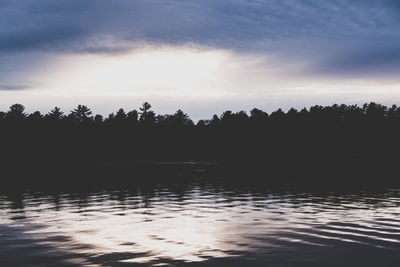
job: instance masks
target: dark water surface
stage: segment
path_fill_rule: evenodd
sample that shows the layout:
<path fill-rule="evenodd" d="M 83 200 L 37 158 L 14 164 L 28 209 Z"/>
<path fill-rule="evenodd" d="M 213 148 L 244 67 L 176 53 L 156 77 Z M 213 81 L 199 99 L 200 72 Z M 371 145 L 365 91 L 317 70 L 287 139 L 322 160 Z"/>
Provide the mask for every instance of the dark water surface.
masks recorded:
<path fill-rule="evenodd" d="M 132 188 L 128 190 L 109 190 L 74 193 L 66 192 L 48 193 L 32 191 L 21 193 L 5 193 L 0 195 L 0 266 L 47 266 L 72 265 L 103 266 L 135 265 L 168 266 L 186 265 L 253 266 L 400 266 L 400 189 L 388 189 L 377 192 L 361 191 L 354 193 L 316 193 L 275 190 L 265 187 L 248 188 L 240 186 L 227 186 L 194 180 L 188 183 L 165 186 L 161 185 Z"/>

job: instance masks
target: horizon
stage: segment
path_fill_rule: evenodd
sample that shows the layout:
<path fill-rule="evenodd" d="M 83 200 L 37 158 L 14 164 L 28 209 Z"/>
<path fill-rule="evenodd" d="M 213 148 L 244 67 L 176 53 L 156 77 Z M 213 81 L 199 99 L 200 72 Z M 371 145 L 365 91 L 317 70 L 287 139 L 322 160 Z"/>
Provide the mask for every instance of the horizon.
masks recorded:
<path fill-rule="evenodd" d="M 367 109 L 371 105 L 381 106 L 381 107 L 386 109 L 386 113 L 391 108 L 399 109 L 400 108 L 397 104 L 386 105 L 381 103 L 373 102 L 367 102 L 360 104 L 352 104 L 336 103 L 329 105 L 321 105 L 317 104 L 306 107 L 298 108 L 294 107 L 282 108 L 279 107 L 275 109 L 266 111 L 268 110 L 261 109 L 254 107 L 248 110 L 237 110 L 227 109 L 220 112 L 211 114 L 209 117 L 205 117 L 199 118 L 191 117 L 190 114 L 185 112 L 185 110 L 179 108 L 172 112 L 166 113 L 161 113 L 154 109 L 154 105 L 146 101 L 140 105 L 136 108 L 128 109 L 121 107 L 117 108 L 113 111 L 107 114 L 103 114 L 95 112 L 91 107 L 83 104 L 78 104 L 74 107 L 68 110 L 64 110 L 58 106 L 53 106 L 51 109 L 43 111 L 35 109 L 31 110 L 26 109 L 25 105 L 19 103 L 15 103 L 6 109 L 0 109 L 0 113 L 7 114 L 13 106 L 18 105 L 22 105 L 23 109 L 23 113 L 28 117 L 36 112 L 40 112 L 41 116 L 47 115 L 55 108 L 59 108 L 62 113 L 66 117 L 75 111 L 79 106 L 83 106 L 89 109 L 91 116 L 94 120 L 95 115 L 101 115 L 104 120 L 115 114 L 122 109 L 126 114 L 131 111 L 136 111 L 140 115 L 140 110 L 144 103 L 149 103 L 151 107 L 150 110 L 154 112 L 156 116 L 157 115 L 165 116 L 172 115 L 179 111 L 181 111 L 185 114 L 196 124 L 200 121 L 204 121 L 211 120 L 213 116 L 217 115 L 220 119 L 225 112 L 232 112 L 232 114 L 237 114 L 243 112 L 250 117 L 251 115 L 251 111 L 255 109 L 264 112 L 269 116 L 277 111 L 281 111 L 286 115 L 291 109 L 297 112 L 301 112 L 303 110 L 310 112 L 311 108 L 315 107 L 330 108 L 336 105 L 340 107 L 343 105 L 349 108 L 353 106 L 357 108 L 364 109 L 364 105 Z"/>

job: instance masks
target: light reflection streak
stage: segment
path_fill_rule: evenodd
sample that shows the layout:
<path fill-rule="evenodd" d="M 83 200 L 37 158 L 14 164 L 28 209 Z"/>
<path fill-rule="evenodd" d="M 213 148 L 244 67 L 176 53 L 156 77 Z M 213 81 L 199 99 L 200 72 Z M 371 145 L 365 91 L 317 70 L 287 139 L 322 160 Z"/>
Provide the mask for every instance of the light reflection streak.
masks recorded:
<path fill-rule="evenodd" d="M 12 204 L 13 199 L 0 198 L 0 224 L 24 228 L 23 233 L 37 239 L 41 245 L 54 245 L 64 251 L 72 251 L 77 250 L 88 255 L 112 255 L 116 253 L 127 253 L 127 258 L 120 259 L 120 262 L 153 263 L 163 259 L 168 259 L 186 262 L 198 262 L 210 258 L 218 258 L 238 256 L 244 251 L 256 253 L 260 250 L 265 255 L 276 249 L 287 249 L 298 244 L 321 247 L 333 247 L 339 242 L 373 247 L 390 248 L 397 247 L 400 242 L 400 223 L 399 216 L 398 196 L 388 198 L 354 197 L 316 198 L 309 196 L 274 195 L 269 193 L 262 196 L 229 192 L 212 192 L 196 187 L 183 194 L 176 194 L 167 190 L 153 192 L 150 196 L 144 194 L 127 192 L 117 197 L 105 192 L 77 198 L 64 194 L 58 198 L 56 209 L 50 197 L 35 197 L 24 195 L 19 207 Z M 25 216 L 15 220 L 15 211 Z"/>

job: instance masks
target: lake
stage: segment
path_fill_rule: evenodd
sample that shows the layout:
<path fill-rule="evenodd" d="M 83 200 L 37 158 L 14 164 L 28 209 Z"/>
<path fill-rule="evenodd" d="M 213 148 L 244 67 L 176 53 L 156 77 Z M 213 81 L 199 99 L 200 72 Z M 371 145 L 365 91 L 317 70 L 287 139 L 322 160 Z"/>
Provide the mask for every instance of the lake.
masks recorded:
<path fill-rule="evenodd" d="M 42 192 L 35 190 L 1 193 L 0 198 L 0 266 L 7 266 L 125 266 L 184 266 L 188 265 L 205 266 L 400 266 L 400 189 L 390 188 L 377 191 L 335 192 L 311 192 L 288 189 L 274 189 L 266 185 L 253 187 L 238 186 L 190 178 L 190 181 L 166 185 L 161 183 L 148 186 L 132 186 L 127 189 L 105 189 L 99 190 Z"/>

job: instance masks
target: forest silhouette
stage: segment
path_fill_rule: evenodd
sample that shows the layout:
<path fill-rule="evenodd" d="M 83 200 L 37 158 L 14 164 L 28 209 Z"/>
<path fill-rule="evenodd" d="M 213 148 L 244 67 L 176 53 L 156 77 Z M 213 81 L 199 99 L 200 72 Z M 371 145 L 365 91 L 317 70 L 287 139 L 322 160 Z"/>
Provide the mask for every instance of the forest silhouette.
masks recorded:
<path fill-rule="evenodd" d="M 81 183 L 89 174 L 97 172 L 114 178 L 98 178 L 112 180 L 119 176 L 132 176 L 136 170 L 131 167 L 158 162 L 198 161 L 220 163 L 232 175 L 243 176 L 239 180 L 252 176 L 261 181 L 271 180 L 310 181 L 314 183 L 339 182 L 347 184 L 396 182 L 399 171 L 398 156 L 400 152 L 400 108 L 395 105 L 388 107 L 373 102 L 362 106 L 352 105 L 313 106 L 308 109 L 297 110 L 293 108 L 285 112 L 281 109 L 268 113 L 255 108 L 248 115 L 245 111 L 233 112 L 228 110 L 207 120 L 200 120 L 196 123 L 185 113 L 181 109 L 170 115 L 157 115 L 149 103 L 145 101 L 139 109 L 126 112 L 122 108 L 106 117 L 95 115 L 86 105 L 79 105 L 67 115 L 57 106 L 45 115 L 37 111 L 27 115 L 22 104 L 13 104 L 7 112 L 0 112 L 0 136 L 2 141 L 1 166 L 4 175 L 3 182 L 13 183 L 24 182 L 36 183 L 42 177 L 55 183 L 72 181 L 74 176 L 78 176 Z M 64 174 L 65 178 L 56 178 Z"/>

